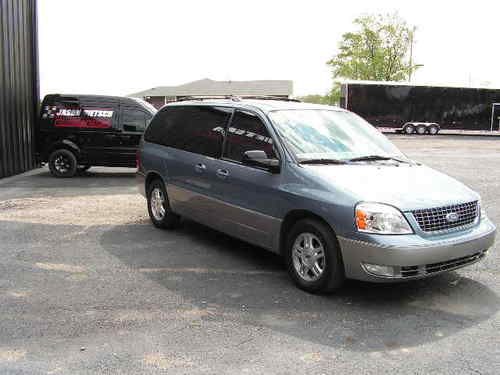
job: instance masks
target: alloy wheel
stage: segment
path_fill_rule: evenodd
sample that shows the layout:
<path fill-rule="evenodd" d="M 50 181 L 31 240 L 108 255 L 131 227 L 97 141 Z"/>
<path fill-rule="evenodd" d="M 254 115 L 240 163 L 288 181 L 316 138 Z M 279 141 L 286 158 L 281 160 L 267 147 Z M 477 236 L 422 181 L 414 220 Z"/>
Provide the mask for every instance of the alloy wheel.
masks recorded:
<path fill-rule="evenodd" d="M 302 233 L 297 236 L 294 242 L 292 249 L 292 258 L 294 267 L 299 277 L 308 282 L 313 282 L 318 280 L 322 275 L 324 273 L 326 264 L 325 251 L 324 247 L 320 239 L 315 235 L 311 233 Z"/>
<path fill-rule="evenodd" d="M 63 155 L 60 155 L 55 158 L 54 162 L 54 166 L 57 171 L 58 172 L 62 174 L 63 174 L 69 171 L 71 167 L 71 161 L 67 157 Z"/>
<path fill-rule="evenodd" d="M 163 193 L 160 188 L 156 187 L 152 190 L 150 199 L 151 211 L 154 217 L 157 221 L 162 221 L 165 216 L 166 211 L 165 208 L 165 198 Z"/>

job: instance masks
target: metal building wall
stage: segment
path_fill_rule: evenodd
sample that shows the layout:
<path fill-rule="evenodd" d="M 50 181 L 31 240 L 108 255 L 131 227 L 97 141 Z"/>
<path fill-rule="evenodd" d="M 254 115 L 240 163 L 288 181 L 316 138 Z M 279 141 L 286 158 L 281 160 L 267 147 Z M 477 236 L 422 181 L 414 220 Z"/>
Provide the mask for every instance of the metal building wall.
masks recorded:
<path fill-rule="evenodd" d="M 35 122 L 37 117 L 39 97 L 37 31 L 36 0 L 0 0 L 0 178 L 20 173 L 33 168 L 35 164 L 34 155 Z"/>

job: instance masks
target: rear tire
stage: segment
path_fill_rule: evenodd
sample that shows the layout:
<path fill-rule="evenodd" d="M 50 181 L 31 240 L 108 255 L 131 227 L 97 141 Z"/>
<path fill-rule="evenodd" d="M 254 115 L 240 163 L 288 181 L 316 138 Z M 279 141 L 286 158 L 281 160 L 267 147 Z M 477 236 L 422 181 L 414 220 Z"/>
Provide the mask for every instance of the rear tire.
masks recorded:
<path fill-rule="evenodd" d="M 147 203 L 149 215 L 152 222 L 156 227 L 164 229 L 172 229 L 176 227 L 180 224 L 180 216 L 172 212 L 170 206 L 166 190 L 162 180 L 156 179 L 149 184 L 147 188 Z"/>
<path fill-rule="evenodd" d="M 49 157 L 49 169 L 52 175 L 59 178 L 67 178 L 72 177 L 76 174 L 77 170 L 77 160 L 75 155 L 70 151 L 66 149 L 59 149 L 52 152 Z"/>
<path fill-rule="evenodd" d="M 287 269 L 290 276 L 294 282 L 299 288 L 311 293 L 328 293 L 340 288 L 345 279 L 344 267 L 339 246 L 333 231 L 324 223 L 315 219 L 303 219 L 295 223 L 287 235 L 284 252 Z"/>

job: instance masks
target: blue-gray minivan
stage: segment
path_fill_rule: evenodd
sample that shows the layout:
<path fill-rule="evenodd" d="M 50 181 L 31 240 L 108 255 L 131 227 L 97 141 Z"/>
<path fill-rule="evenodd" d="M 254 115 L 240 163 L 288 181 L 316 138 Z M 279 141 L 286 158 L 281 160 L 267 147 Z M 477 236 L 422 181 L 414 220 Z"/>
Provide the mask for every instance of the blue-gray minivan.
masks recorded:
<path fill-rule="evenodd" d="M 275 100 L 230 98 L 183 101 L 166 105 L 156 114 L 146 131 L 138 152 L 138 183 L 140 191 L 147 199 L 147 206 L 152 223 L 159 228 L 174 228 L 185 217 L 283 256 L 290 276 L 299 287 L 310 292 L 328 292 L 340 287 L 345 278 L 379 282 L 410 280 L 427 277 L 475 263 L 485 257 L 495 238 L 496 228 L 482 209 L 480 195 L 454 179 L 409 159 L 383 135 L 360 117 L 348 111 L 334 107 Z"/>

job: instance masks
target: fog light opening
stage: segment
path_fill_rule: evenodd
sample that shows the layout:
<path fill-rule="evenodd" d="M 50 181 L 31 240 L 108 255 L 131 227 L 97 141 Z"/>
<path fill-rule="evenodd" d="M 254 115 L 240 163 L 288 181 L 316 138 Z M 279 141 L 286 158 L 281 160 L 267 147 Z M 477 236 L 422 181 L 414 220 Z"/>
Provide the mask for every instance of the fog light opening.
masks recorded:
<path fill-rule="evenodd" d="M 396 268 L 392 266 L 363 263 L 362 265 L 366 272 L 377 276 L 389 277 L 393 277 L 397 276 Z"/>

